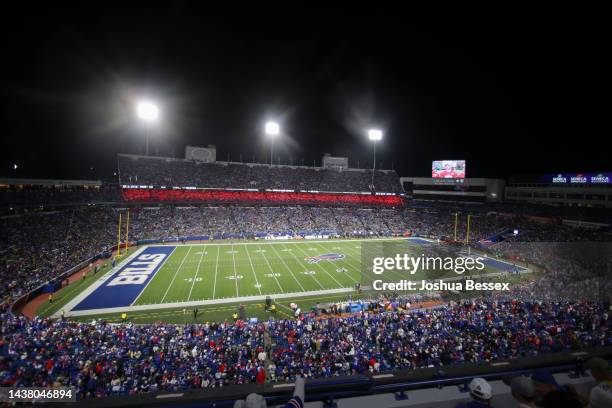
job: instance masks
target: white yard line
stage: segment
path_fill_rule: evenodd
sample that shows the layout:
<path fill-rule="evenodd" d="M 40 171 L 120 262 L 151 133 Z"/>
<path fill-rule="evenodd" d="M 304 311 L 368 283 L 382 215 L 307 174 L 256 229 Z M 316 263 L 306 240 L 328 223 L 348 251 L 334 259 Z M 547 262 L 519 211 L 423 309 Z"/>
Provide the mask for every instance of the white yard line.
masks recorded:
<path fill-rule="evenodd" d="M 274 279 L 275 279 L 278 286 L 281 291 L 281 293 L 284 293 L 284 291 L 279 281 L 276 276 L 274 271 L 271 266 L 265 254 L 261 248 L 261 246 L 259 246 L 260 253 L 262 254 Z M 247 249 L 247 253 L 248 253 L 248 249 Z M 245 248 L 248 248 L 246 247 L 245 245 Z"/>
<path fill-rule="evenodd" d="M 345 256 L 346 257 L 338 261 L 333 261 L 334 263 L 336 262 L 339 264 L 340 262 L 344 262 L 346 264 L 351 268 L 355 270 L 359 273 L 361 272 L 359 269 L 353 266 L 348 262 L 348 258 Z M 351 274 L 345 274 L 345 276 L 347 276 L 355 283 L 360 283 L 354 278 L 353 278 Z M 327 261 L 327 262 L 332 263 L 332 261 Z M 325 252 L 327 249 L 324 248 Z M 347 251 L 348 253 L 348 249 L 347 247 Z"/>
<path fill-rule="evenodd" d="M 318 263 L 314 263 L 333 280 L 337 283 L 339 287 L 347 287 L 339 282 L 339 281 L 317 262 Z M 300 248 L 298 247 L 303 254 L 307 256 L 308 256 L 308 254 Z"/>
<path fill-rule="evenodd" d="M 277 256 L 281 261 L 285 267 L 289 272 L 296 282 L 300 287 L 303 290 L 301 291 L 306 291 L 299 280 L 297 278 L 293 272 L 288 266 L 284 260 L 277 251 L 274 246 L 271 246 L 271 247 L 275 252 Z M 320 287 L 323 288 L 323 287 L 319 284 Z"/>
<path fill-rule="evenodd" d="M 221 246 L 231 244 L 217 244 L 217 252 L 213 290 L 213 299 L 196 301 L 174 302 L 161 304 L 135 305 L 135 301 L 131 306 L 77 311 L 72 311 L 72 309 L 115 274 L 115 273 L 150 246 L 143 246 L 108 272 L 99 278 L 97 282 L 90 286 L 65 305 L 66 316 L 84 316 L 127 311 L 135 311 L 163 309 L 194 306 L 232 303 L 265 300 L 267 295 L 253 296 L 219 299 L 215 299 L 219 257 Z M 353 290 L 352 288 L 327 289 L 311 291 L 305 291 L 299 280 L 277 251 L 275 245 L 271 245 L 272 249 L 303 291 L 278 294 L 274 295 L 275 298 L 286 298 L 316 295 L 323 295 L 343 293 L 347 293 Z M 498 276 L 504 272 L 496 272 L 480 275 L 478 277 Z M 444 281 L 460 280 L 465 276 L 459 276 L 440 279 Z M 492 258 L 490 259 L 510 265 L 514 263 L 502 259 Z M 518 274 L 533 273 L 531 269 L 521 269 Z M 303 268 L 304 263 L 292 252 L 291 254 Z M 289 242 L 265 242 L 271 244 L 280 244 L 286 247 Z M 366 240 L 352 240 L 336 241 L 339 243 L 353 241 L 365 242 L 373 239 Z M 334 241 L 303 241 L 289 243 L 322 242 L 329 243 Z M 178 268 L 180 269 L 191 249 L 190 247 Z M 53 318 L 59 318 L 61 311 L 59 310 L 53 314 Z M 258 245 L 261 250 L 261 243 L 257 242 L 252 244 Z M 314 275 L 310 275 L 322 287 Z M 270 268 L 270 262 L 263 255 Z M 139 297 L 145 290 L 140 291 Z M 176 246 L 170 254 L 174 253 Z M 249 242 L 242 245 L 249 245 Z M 353 249 L 347 247 L 346 250 Z M 152 278 L 147 285 L 154 279 Z M 196 275 L 200 272 L 196 271 Z"/>
<path fill-rule="evenodd" d="M 262 294 L 261 290 L 261 286 L 257 278 L 250 254 L 248 251 L 247 247 L 245 245 L 245 250 L 246 250 L 249 261 L 256 283 L 256 288 L 257 288 L 260 295 Z"/>
<path fill-rule="evenodd" d="M 190 300 L 193 289 L 196 282 L 196 279 L 199 273 L 200 266 L 203 259 L 205 252 L 207 255 L 207 251 L 203 250 L 201 251 L 201 256 L 197 266 L 196 272 L 193 278 L 192 283 L 187 300 L 189 301 Z"/>
<path fill-rule="evenodd" d="M 351 248 L 347 246 L 346 248 L 347 252 L 350 251 L 354 251 L 360 258 L 361 260 L 362 255 L 359 251 L 353 248 Z M 394 275 L 399 277 L 399 279 L 404 279 L 405 277 L 400 273 L 395 270 L 391 270 L 390 273 L 394 274 Z M 365 272 L 362 270 L 358 272 L 360 273 L 360 275 Z M 345 259 L 346 262 L 350 264 L 350 262 L 349 262 Z"/>
<path fill-rule="evenodd" d="M 236 297 L 239 297 L 238 283 L 236 267 L 234 248 L 234 244 L 232 243 L 231 249 L 233 261 L 234 277 L 236 292 Z"/>
<path fill-rule="evenodd" d="M 298 259 L 292 251 L 290 251 L 292 255 L 296 260 L 299 263 L 304 267 L 304 272 L 307 272 L 308 270 L 308 269 L 304 263 Z M 312 275 L 307 275 L 313 278 L 321 288 L 321 289 L 325 289 L 325 288 L 318 280 L 315 275 L 311 274 Z M 283 246 L 285 246 L 284 244 L 283 242 Z M 286 247 L 285 249 L 287 249 Z"/>
<path fill-rule="evenodd" d="M 183 258 L 179 266 L 176 270 L 173 277 L 164 294 L 164 295 L 161 300 L 160 303 L 164 303 L 164 301 L 177 276 L 182 267 L 190 252 L 192 248 L 190 245 L 186 254 Z M 160 269 L 161 271 L 161 266 Z"/>
<path fill-rule="evenodd" d="M 220 247 L 217 247 L 217 253 L 215 267 L 215 271 L 213 289 L 213 293 L 212 297 L 214 301 L 215 298 L 216 291 L 217 275 L 218 271 L 219 257 Z"/>
<path fill-rule="evenodd" d="M 404 279 L 405 277 L 403 274 L 396 270 L 392 270 L 388 272 L 390 273 L 388 274 L 393 274 L 393 275 L 398 277 L 400 279 Z M 355 251 L 356 252 L 360 252 L 353 248 L 347 248 L 348 251 L 350 249 Z M 360 256 L 362 255 L 358 253 L 359 257 Z M 363 274 L 366 275 L 367 277 L 367 274 Z"/>

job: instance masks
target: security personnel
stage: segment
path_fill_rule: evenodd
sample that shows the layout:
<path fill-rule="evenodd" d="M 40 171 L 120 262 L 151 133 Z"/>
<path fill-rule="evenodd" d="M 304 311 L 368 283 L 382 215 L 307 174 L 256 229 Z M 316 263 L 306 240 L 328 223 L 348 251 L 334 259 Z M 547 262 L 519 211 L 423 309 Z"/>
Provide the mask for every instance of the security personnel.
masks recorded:
<path fill-rule="evenodd" d="M 122 322 L 125 323 L 127 319 L 127 313 L 123 312 L 121 315 Z"/>
<path fill-rule="evenodd" d="M 232 315 L 232 317 L 235 323 L 238 319 L 238 313 L 234 312 Z"/>

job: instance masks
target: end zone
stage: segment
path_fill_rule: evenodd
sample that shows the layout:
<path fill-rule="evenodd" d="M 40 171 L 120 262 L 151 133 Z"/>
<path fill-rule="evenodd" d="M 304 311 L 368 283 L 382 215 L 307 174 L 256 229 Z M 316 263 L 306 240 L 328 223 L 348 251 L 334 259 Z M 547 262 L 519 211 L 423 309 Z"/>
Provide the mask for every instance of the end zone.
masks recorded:
<path fill-rule="evenodd" d="M 99 309 L 128 307 L 135 301 L 172 253 L 176 246 L 147 246 L 139 250 L 126 259 L 118 266 L 104 275 L 95 283 L 68 303 L 64 308 L 69 316 L 71 312 Z M 61 312 L 57 311 L 56 316 Z"/>

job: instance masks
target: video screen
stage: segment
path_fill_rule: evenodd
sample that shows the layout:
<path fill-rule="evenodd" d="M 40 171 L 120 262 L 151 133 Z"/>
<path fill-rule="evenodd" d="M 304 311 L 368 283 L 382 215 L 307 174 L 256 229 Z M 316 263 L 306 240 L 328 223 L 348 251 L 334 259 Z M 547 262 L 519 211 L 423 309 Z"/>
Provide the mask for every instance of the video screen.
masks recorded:
<path fill-rule="evenodd" d="M 437 161 L 432 161 L 432 178 L 441 178 L 462 179 L 466 177 L 466 164 L 465 160 L 441 160 Z"/>

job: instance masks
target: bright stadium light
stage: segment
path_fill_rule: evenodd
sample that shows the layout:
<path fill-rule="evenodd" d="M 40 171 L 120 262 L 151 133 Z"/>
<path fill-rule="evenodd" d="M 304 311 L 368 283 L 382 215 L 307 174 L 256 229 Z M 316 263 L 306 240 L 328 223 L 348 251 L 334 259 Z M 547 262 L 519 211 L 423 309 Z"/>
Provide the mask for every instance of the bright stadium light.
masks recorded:
<path fill-rule="evenodd" d="M 372 128 L 367 131 L 369 141 L 370 139 L 373 143 L 373 164 L 372 171 L 371 188 L 373 191 L 374 187 L 374 176 L 376 165 L 376 142 L 382 140 L 383 132 L 378 129 Z"/>
<path fill-rule="evenodd" d="M 278 135 L 280 132 L 280 128 L 279 123 L 271 121 L 267 121 L 265 125 L 265 132 L 267 135 L 274 136 Z"/>
<path fill-rule="evenodd" d="M 157 106 L 153 103 L 145 100 L 138 103 L 136 107 L 136 111 L 138 118 L 144 121 L 148 122 L 152 122 L 157 120 L 159 115 L 159 110 Z"/>
<path fill-rule="evenodd" d="M 382 140 L 383 133 L 381 130 L 375 129 L 372 129 L 368 130 L 368 136 L 369 140 L 375 141 L 379 141 Z"/>
<path fill-rule="evenodd" d="M 159 110 L 158 106 L 154 103 L 148 100 L 140 100 L 136 105 L 136 116 L 146 124 L 149 124 L 157 121 L 159 117 Z M 149 154 L 149 133 L 150 131 L 149 126 L 145 126 L 145 153 L 147 157 Z"/>
<path fill-rule="evenodd" d="M 280 133 L 280 126 L 277 122 L 271 121 L 269 121 L 265 123 L 264 130 L 266 134 L 266 135 L 271 136 L 270 139 L 271 139 L 270 144 L 270 164 L 272 167 L 273 163 L 273 154 L 274 140 Z"/>

